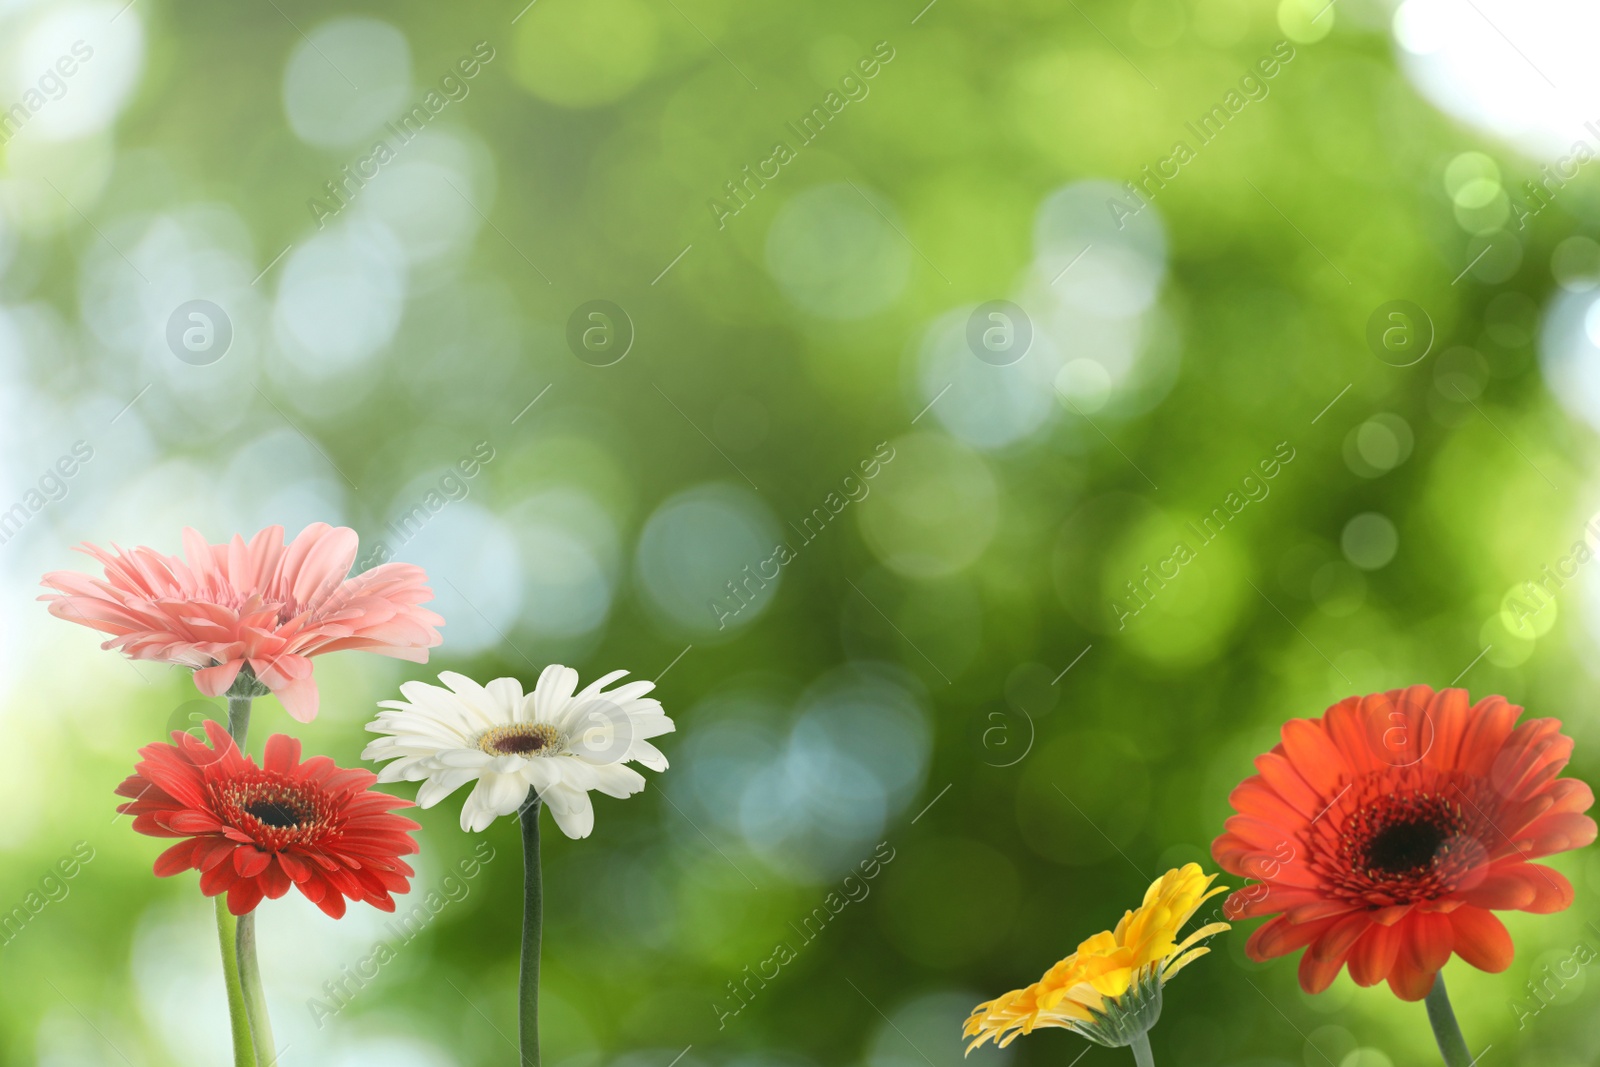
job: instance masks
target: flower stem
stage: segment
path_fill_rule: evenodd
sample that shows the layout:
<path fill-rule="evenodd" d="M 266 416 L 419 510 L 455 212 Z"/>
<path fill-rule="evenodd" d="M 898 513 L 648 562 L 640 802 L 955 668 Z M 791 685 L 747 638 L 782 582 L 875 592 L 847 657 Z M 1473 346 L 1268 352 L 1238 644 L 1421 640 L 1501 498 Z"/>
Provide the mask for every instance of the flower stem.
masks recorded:
<path fill-rule="evenodd" d="M 1137 1067 L 1154 1067 L 1154 1060 L 1147 1033 L 1139 1033 L 1131 1043 Z"/>
<path fill-rule="evenodd" d="M 1436 975 L 1433 985 L 1426 997 L 1426 1010 L 1437 1042 L 1447 1067 L 1471 1067 L 1473 1061 L 1453 1011 L 1441 972 Z"/>
<path fill-rule="evenodd" d="M 239 977 L 253 1042 L 255 1058 L 260 1067 L 276 1067 L 277 1055 L 257 961 L 255 931 L 255 912 L 252 911 L 238 918 L 236 938 Z"/>
<path fill-rule="evenodd" d="M 539 830 L 540 799 L 534 794 L 520 810 L 524 856 L 524 906 L 519 995 L 519 1018 L 521 1061 L 523 1067 L 539 1067 L 538 1018 L 538 995 L 540 956 L 542 937 L 542 885 Z"/>
<path fill-rule="evenodd" d="M 234 932 L 232 961 L 235 965 L 235 975 L 229 978 L 230 1014 L 235 1010 L 234 997 L 236 990 L 240 999 L 239 1007 L 247 1021 L 252 1054 L 249 1061 L 240 1059 L 239 1036 L 237 1025 L 234 1031 L 236 1064 L 248 1062 L 263 1067 L 272 1067 L 277 1058 L 256 952 L 255 915 L 253 911 L 238 918 Z M 228 694 L 229 732 L 242 754 L 246 749 L 253 690 L 258 687 L 253 678 L 242 678 Z M 225 896 L 218 896 L 218 908 L 226 912 Z M 224 945 L 224 960 L 229 962 L 229 947 Z"/>
<path fill-rule="evenodd" d="M 228 1001 L 235 1063 L 236 1067 L 258 1067 L 251 1043 L 249 1022 L 245 1011 L 237 964 L 235 936 L 236 920 L 227 909 L 225 896 L 220 895 L 215 898 L 216 917 Z"/>

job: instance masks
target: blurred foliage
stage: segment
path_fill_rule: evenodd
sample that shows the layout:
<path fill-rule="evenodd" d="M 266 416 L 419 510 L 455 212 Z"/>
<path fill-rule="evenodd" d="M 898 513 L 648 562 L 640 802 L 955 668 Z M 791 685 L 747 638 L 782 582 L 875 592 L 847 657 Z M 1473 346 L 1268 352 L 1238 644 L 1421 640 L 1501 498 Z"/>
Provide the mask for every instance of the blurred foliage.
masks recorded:
<path fill-rule="evenodd" d="M 2 164 L 9 500 L 79 437 L 97 449 L 82 478 L 5 549 L 6 727 L 0 909 L 20 902 L 80 840 L 95 856 L 0 954 L 0 1063 L 217 1063 L 225 1022 L 208 917 L 191 877 L 151 878 L 157 844 L 113 820 L 112 788 L 195 694 L 183 672 L 120 663 L 31 602 L 36 578 L 80 539 L 176 547 L 186 522 L 216 540 L 272 522 L 344 521 L 372 545 L 481 440 L 495 458 L 396 555 L 430 567 L 447 640 L 425 669 L 344 654 L 319 661 L 323 715 L 303 729 L 261 700 L 253 747 L 278 730 L 353 766 L 376 701 L 441 669 L 533 679 L 546 661 L 660 677 L 673 768 L 626 804 L 601 798 L 591 840 L 547 834 L 546 1061 L 553 1065 L 956 1065 L 964 1010 L 1029 980 L 1136 903 L 1150 877 L 1209 851 L 1234 785 L 1288 717 L 1314 715 L 1344 695 L 1418 682 L 1497 693 L 1568 724 L 1580 778 L 1596 772 L 1592 573 L 1559 592 L 1536 640 L 1507 631 L 1501 602 L 1582 538 L 1594 440 L 1554 404 L 1539 372 L 1537 316 L 1559 290 L 1549 264 L 1563 239 L 1600 230 L 1600 204 L 1587 177 L 1484 261 L 1444 182 L 1448 163 L 1470 150 L 1498 159 L 1507 183 L 1536 168 L 1434 110 L 1396 69 L 1385 8 L 1349 0 L 1319 16 L 1291 0 L 737 5 L 725 0 L 539 0 L 533 5 L 139 3 L 73 7 L 106 41 L 82 77 L 133 57 L 127 88 L 98 128 L 19 133 Z M 263 908 L 263 958 L 286 1063 L 509 1063 L 520 917 L 516 828 L 504 819 L 484 835 L 497 857 L 321 1029 L 306 1004 L 391 934 L 370 914 L 335 925 L 285 901 Z M 1421 1008 L 1348 982 L 1306 998 L 1289 962 L 1247 963 L 1239 930 L 1169 989 L 1155 1057 L 1196 1067 L 1380 1067 L 1434 1058 Z M 1470 1040 L 1501 1062 L 1576 1067 L 1600 1046 L 1583 974 L 1524 1030 L 1508 1002 L 1592 929 L 1600 867 L 1581 853 L 1556 860 L 1580 893 L 1568 914 L 1508 917 L 1519 955 L 1505 975 L 1447 969 Z M 1099 203 L 1154 163 L 1288 35 L 1295 58 L 1120 231 Z M 420 102 L 484 41 L 495 57 L 320 230 L 308 203 L 373 148 L 376 127 Z M 1039 347 L 1012 367 L 982 365 L 962 345 L 969 311 L 1002 298 L 1030 314 Z M 200 296 L 226 309 L 235 347 L 209 367 L 178 362 L 163 341 L 171 308 Z M 1368 349 L 1373 310 L 1401 298 L 1426 308 L 1438 337 L 1426 360 L 1397 368 Z M 614 365 L 568 350 L 568 317 L 595 298 L 625 309 L 633 345 Z M 471 852 L 452 799 L 425 814 L 418 896 Z M 972 1059 L 1093 1066 L 1128 1061 L 1056 1030 Z M 1190 533 L 1283 443 L 1295 455 L 1209 544 Z M 0 13 L 18 86 L 51 57 L 30 42 L 52 10 L 13 5 Z M 1113 603 L 1180 539 L 1195 555 L 1121 628 Z M 883 842 L 895 856 L 811 939 L 799 927 Z M 782 944 L 795 956 L 734 1015 L 734 990 Z M 1046 240 L 1052 203 L 1108 258 Z M 738 585 L 779 540 L 794 550 L 778 576 Z M 747 179 L 782 141 L 795 156 L 761 185 Z M 831 118 L 810 144 L 790 129 L 820 105 Z M 711 600 L 750 605 L 720 630 Z M 1143 284 L 1149 299 L 1130 312 L 1106 310 Z M 402 77 L 379 54 L 400 39 Z"/>

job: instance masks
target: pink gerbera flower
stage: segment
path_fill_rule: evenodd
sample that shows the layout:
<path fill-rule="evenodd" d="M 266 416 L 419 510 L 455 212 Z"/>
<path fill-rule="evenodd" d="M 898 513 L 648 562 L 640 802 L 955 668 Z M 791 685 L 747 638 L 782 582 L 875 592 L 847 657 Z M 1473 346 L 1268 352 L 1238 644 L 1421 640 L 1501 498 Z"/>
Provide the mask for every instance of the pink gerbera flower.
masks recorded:
<path fill-rule="evenodd" d="M 423 569 L 411 564 L 387 563 L 347 579 L 359 545 L 355 531 L 315 522 L 285 546 L 283 526 L 267 527 L 247 543 L 237 534 L 228 544 L 210 545 L 192 528 L 182 532 L 187 561 L 143 547 L 109 552 L 87 543 L 79 548 L 104 565 L 104 581 L 66 570 L 45 574 L 42 583 L 60 593 L 42 596 L 53 615 L 114 635 L 102 648 L 119 648 L 131 658 L 194 667 L 196 687 L 208 697 L 226 693 L 245 667 L 300 722 L 315 718 L 319 701 L 310 658 L 322 653 L 354 648 L 423 664 L 442 639 L 436 628 L 444 620 L 419 605 L 433 599 Z"/>

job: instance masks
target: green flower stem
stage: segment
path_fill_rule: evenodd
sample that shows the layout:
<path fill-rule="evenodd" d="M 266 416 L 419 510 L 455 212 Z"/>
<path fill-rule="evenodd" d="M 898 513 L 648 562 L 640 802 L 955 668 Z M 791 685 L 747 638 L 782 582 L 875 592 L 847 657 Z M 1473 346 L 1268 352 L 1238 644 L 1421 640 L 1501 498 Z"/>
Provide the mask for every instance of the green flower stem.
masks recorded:
<path fill-rule="evenodd" d="M 539 836 L 540 800 L 535 794 L 520 810 L 524 856 L 524 906 L 519 993 L 519 1022 L 521 1061 L 523 1067 L 539 1067 L 538 1016 L 538 993 L 542 927 L 542 885 Z"/>
<path fill-rule="evenodd" d="M 1452 1009 L 1442 972 L 1436 975 L 1433 985 L 1426 997 L 1427 1014 L 1440 1050 L 1447 1067 L 1471 1067 L 1473 1061 Z"/>
<path fill-rule="evenodd" d="M 255 911 L 238 918 L 236 936 L 239 978 L 253 1041 L 255 1059 L 259 1067 L 276 1067 L 277 1056 L 257 961 L 255 931 Z"/>
<path fill-rule="evenodd" d="M 259 1067 L 251 1044 L 250 1027 L 244 1006 L 244 1001 L 237 964 L 235 936 L 236 920 L 227 909 L 225 895 L 214 897 L 217 923 L 229 1009 L 235 1067 Z"/>
<path fill-rule="evenodd" d="M 255 931 L 255 915 L 253 911 L 237 919 L 235 932 L 233 960 L 237 976 L 229 979 L 230 1013 L 235 1009 L 233 999 L 236 989 L 241 999 L 243 1012 L 248 1022 L 248 1034 L 252 1047 L 252 1058 L 248 1061 L 240 1060 L 239 1035 L 235 1026 L 235 1063 L 249 1062 L 260 1067 L 273 1067 L 277 1058 L 257 957 Z M 241 753 L 245 753 L 253 695 L 260 685 L 254 679 L 242 677 L 228 693 L 229 731 Z M 224 897 L 218 896 L 219 908 L 225 911 Z M 229 954 L 225 946 L 224 957 L 228 962 Z"/>
<path fill-rule="evenodd" d="M 1154 1067 L 1153 1053 L 1146 1033 L 1140 1033 L 1132 1040 L 1131 1044 L 1137 1067 Z"/>

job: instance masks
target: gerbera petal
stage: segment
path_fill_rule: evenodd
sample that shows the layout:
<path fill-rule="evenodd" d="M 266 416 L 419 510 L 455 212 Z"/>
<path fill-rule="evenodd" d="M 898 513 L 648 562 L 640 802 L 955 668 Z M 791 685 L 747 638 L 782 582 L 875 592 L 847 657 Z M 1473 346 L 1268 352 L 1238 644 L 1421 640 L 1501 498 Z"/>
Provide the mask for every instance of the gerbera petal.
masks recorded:
<path fill-rule="evenodd" d="M 1278 916 L 1255 930 L 1246 943 L 1246 953 L 1253 961 L 1262 962 L 1298 950 L 1309 944 L 1329 928 L 1337 920 L 1329 919 L 1299 924 L 1291 923 L 1286 917 Z"/>
<path fill-rule="evenodd" d="M 488 827 L 495 818 L 516 812 L 526 798 L 529 786 L 519 776 L 488 773 L 481 778 L 463 805 L 461 820 L 462 828 L 470 832 L 480 832 Z"/>
<path fill-rule="evenodd" d="M 169 877 L 196 867 L 193 859 L 195 852 L 195 842 L 191 839 L 186 839 L 168 848 L 156 859 L 153 870 L 156 877 Z"/>
<path fill-rule="evenodd" d="M 1561 874 L 1527 860 L 1583 846 L 1595 840 L 1592 789 L 1560 776 L 1573 747 L 1552 718 L 1516 723 L 1523 710 L 1495 696 L 1471 705 L 1465 691 L 1415 687 L 1341 701 L 1316 720 L 1294 720 L 1283 726 L 1281 744 L 1255 761 L 1258 772 L 1231 794 L 1235 811 L 1211 849 L 1224 868 L 1259 880 L 1230 897 L 1225 914 L 1273 916 L 1246 943 L 1251 958 L 1264 959 L 1306 948 L 1299 970 L 1306 989 L 1325 988 L 1344 960 L 1361 986 L 1386 979 L 1398 996 L 1421 1000 L 1452 952 L 1485 969 L 1502 969 L 1510 958 L 1511 940 L 1489 908 L 1549 912 L 1571 906 L 1573 887 Z"/>
<path fill-rule="evenodd" d="M 117 788 L 119 793 L 137 798 L 127 805 L 137 833 L 185 838 L 162 853 L 153 869 L 162 877 L 197 868 L 201 891 L 209 897 L 227 893 L 227 907 L 235 914 L 246 914 L 264 898 L 279 898 L 295 884 L 329 914 L 343 914 L 344 903 L 327 899 L 330 892 L 385 905 L 392 893 L 408 890 L 412 870 L 398 858 L 418 850 L 410 834 L 418 825 L 391 812 L 410 802 L 368 790 L 375 777 L 364 769 L 339 770 L 326 756 L 301 761 L 299 741 L 277 734 L 267 739 L 263 766 L 241 754 L 219 724 L 207 722 L 208 746 L 188 734 L 174 733 L 176 743 L 145 746 L 136 773 Z M 158 787 L 145 776 L 158 774 L 171 788 Z"/>
<path fill-rule="evenodd" d="M 430 808 L 459 788 L 477 777 L 477 770 L 470 768 L 439 771 L 424 781 L 417 794 L 417 804 L 424 808 Z"/>
<path fill-rule="evenodd" d="M 261 873 L 271 862 L 271 854 L 255 848 L 241 847 L 233 850 L 233 863 L 235 871 L 241 878 L 252 879 Z"/>
<path fill-rule="evenodd" d="M 542 671 L 536 684 L 533 696 L 533 709 L 536 721 L 551 722 L 563 711 L 575 692 L 579 678 L 576 671 L 558 664 L 550 664 Z"/>
<path fill-rule="evenodd" d="M 1493 973 L 1502 972 L 1510 966 L 1514 955 L 1514 947 L 1509 933 L 1502 922 L 1489 911 L 1471 906 L 1456 909 L 1449 917 L 1453 932 L 1453 949 L 1464 960 L 1478 969 Z"/>
<path fill-rule="evenodd" d="M 315 680 L 309 674 L 302 678 L 292 680 L 273 689 L 273 695 L 277 697 L 291 717 L 302 723 L 312 722 L 315 718 L 319 709 L 319 693 Z"/>
<path fill-rule="evenodd" d="M 241 879 L 233 883 L 227 890 L 227 906 L 230 913 L 236 916 L 242 916 L 254 910 L 263 897 L 262 889 L 256 881 L 248 879 Z"/>
<path fill-rule="evenodd" d="M 1529 874 L 1527 881 L 1534 891 L 1534 899 L 1521 906 L 1520 910 L 1541 914 L 1555 913 L 1566 909 L 1572 904 L 1575 895 L 1573 887 L 1566 877 L 1554 869 L 1536 864 L 1526 864 Z"/>
<path fill-rule="evenodd" d="M 1391 989 L 1400 999 L 1411 1002 L 1421 1001 L 1431 989 L 1436 978 L 1437 972 L 1422 970 L 1403 953 L 1397 959 L 1388 976 L 1388 983 Z"/>
<path fill-rule="evenodd" d="M 574 790 L 559 786 L 557 790 L 567 802 L 551 805 L 552 816 L 563 833 L 570 838 L 579 839 L 589 836 L 593 829 L 594 819 L 593 807 L 587 791 Z"/>
<path fill-rule="evenodd" d="M 478 781 L 463 803 L 460 826 L 470 832 L 482 831 L 497 818 L 517 812 L 532 791 L 545 798 L 559 826 L 568 834 L 592 832 L 594 813 L 587 793 L 593 789 L 621 799 L 642 790 L 645 778 L 628 763 L 664 771 L 667 758 L 641 737 L 670 733 L 674 727 L 657 700 L 644 698 L 654 683 L 632 682 L 606 693 L 603 687 L 623 676 L 623 671 L 606 675 L 577 694 L 578 674 L 556 663 L 546 667 L 530 694 L 514 679 L 498 679 L 485 686 L 454 672 L 441 673 L 442 688 L 413 681 L 401 685 L 406 701 L 388 701 L 367 730 L 382 735 L 364 748 L 363 757 L 387 762 L 379 781 L 422 781 L 417 800 L 428 808 L 476 777 Z"/>
<path fill-rule="evenodd" d="M 297 739 L 281 734 L 271 736 L 268 740 L 263 753 L 263 766 L 266 770 L 281 774 L 287 773 L 300 762 L 301 746 Z"/>
<path fill-rule="evenodd" d="M 1386 979 L 1393 967 L 1401 946 L 1400 936 L 1393 926 L 1373 922 L 1368 924 L 1361 937 L 1352 948 L 1348 957 L 1349 973 L 1358 986 L 1369 987 Z"/>
<path fill-rule="evenodd" d="M 1315 994 L 1325 991 L 1343 967 L 1350 949 L 1348 947 L 1336 955 L 1324 957 L 1310 951 L 1303 953 L 1298 966 L 1298 979 L 1302 989 L 1309 993 Z"/>
<path fill-rule="evenodd" d="M 1450 956 L 1454 938 L 1451 920 L 1443 914 L 1414 911 L 1403 924 L 1397 926 L 1403 939 L 1401 957 L 1417 969 L 1433 974 L 1441 969 Z"/>
<path fill-rule="evenodd" d="M 1484 880 L 1463 895 L 1468 904 L 1478 907 L 1497 910 L 1522 909 L 1534 901 L 1538 894 L 1534 883 L 1538 877 L 1532 865 L 1519 862 L 1492 868 Z"/>
<path fill-rule="evenodd" d="M 197 670 L 194 675 L 196 687 L 202 694 L 212 697 L 220 696 L 231 686 L 244 665 L 244 658 L 235 658 L 208 668 Z"/>
<path fill-rule="evenodd" d="M 1097 933 L 1080 942 L 1078 950 L 1049 969 L 1037 983 L 978 1005 L 962 1027 L 972 1049 L 992 1040 L 1002 1047 L 1038 1027 L 1069 1027 L 1108 1045 L 1120 1042 L 1138 1024 L 1124 1018 L 1126 1012 L 1140 1010 L 1125 999 L 1136 991 L 1141 1000 L 1151 995 L 1151 984 L 1162 985 L 1210 949 L 1192 946 L 1198 938 L 1221 932 L 1228 924 L 1209 924 L 1179 942 L 1179 932 L 1214 890 L 1209 877 L 1194 863 L 1164 874 L 1150 886 L 1140 907 L 1128 912 L 1114 930 Z"/>
<path fill-rule="evenodd" d="M 281 527 L 264 528 L 247 544 L 237 535 L 224 544 L 209 545 L 197 531 L 182 531 L 185 558 L 167 556 L 148 548 L 102 550 L 89 544 L 81 548 L 103 567 L 103 580 L 62 571 L 45 574 L 43 584 L 54 592 L 41 595 L 53 615 L 112 635 L 103 647 L 118 649 L 130 657 L 195 668 L 197 688 L 210 697 L 228 690 L 247 661 L 260 677 L 282 663 L 348 647 L 422 661 L 439 640 L 439 617 L 420 606 L 433 597 L 420 567 L 390 563 L 344 581 L 357 550 L 355 531 L 319 523 L 308 527 L 286 548 Z M 315 714 L 316 697 L 307 666 L 266 680 L 294 714 L 308 718 Z"/>

